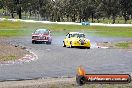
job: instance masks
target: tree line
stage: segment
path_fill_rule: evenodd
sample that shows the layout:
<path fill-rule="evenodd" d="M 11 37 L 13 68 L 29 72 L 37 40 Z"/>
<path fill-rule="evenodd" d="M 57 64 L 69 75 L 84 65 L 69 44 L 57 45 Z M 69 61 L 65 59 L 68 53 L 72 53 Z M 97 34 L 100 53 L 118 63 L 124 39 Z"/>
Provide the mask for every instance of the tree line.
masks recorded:
<path fill-rule="evenodd" d="M 17 14 L 19 17 L 19 19 L 22 19 L 22 13 L 29 14 L 29 16 L 33 16 L 31 15 L 38 16 L 36 15 L 42 16 L 40 17 L 44 19 L 42 20 L 59 21 L 57 22 L 64 21 L 70 21 L 74 22 L 78 21 L 80 22 L 85 21 L 89 21 L 91 18 L 93 23 L 95 18 L 99 23 L 99 19 L 104 17 L 110 19 L 112 19 L 112 23 L 115 23 L 115 21 L 117 17 L 121 17 L 124 18 L 124 22 L 126 23 L 130 18 L 131 20 L 132 12 L 132 1 L 130 0 L 0 0 L 0 9 L 7 10 L 12 18 L 14 18 L 14 13 L 18 13 Z"/>

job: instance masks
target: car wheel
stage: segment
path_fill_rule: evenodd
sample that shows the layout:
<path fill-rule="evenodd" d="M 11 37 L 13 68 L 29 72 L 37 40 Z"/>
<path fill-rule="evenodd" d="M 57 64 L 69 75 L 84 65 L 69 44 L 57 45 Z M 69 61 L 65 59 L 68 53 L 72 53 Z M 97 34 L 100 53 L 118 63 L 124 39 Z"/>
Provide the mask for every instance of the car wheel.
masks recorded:
<path fill-rule="evenodd" d="M 46 44 L 50 44 L 52 43 L 48 41 L 47 43 L 46 41 Z"/>
<path fill-rule="evenodd" d="M 87 49 L 90 49 L 90 47 L 87 47 Z"/>
<path fill-rule="evenodd" d="M 63 47 L 66 47 L 64 40 L 63 42 Z"/>
<path fill-rule="evenodd" d="M 68 47 L 73 48 L 72 44 L 72 40 L 70 43 L 70 46 Z"/>
<path fill-rule="evenodd" d="M 32 40 L 32 44 L 35 44 L 37 42 L 33 41 Z"/>

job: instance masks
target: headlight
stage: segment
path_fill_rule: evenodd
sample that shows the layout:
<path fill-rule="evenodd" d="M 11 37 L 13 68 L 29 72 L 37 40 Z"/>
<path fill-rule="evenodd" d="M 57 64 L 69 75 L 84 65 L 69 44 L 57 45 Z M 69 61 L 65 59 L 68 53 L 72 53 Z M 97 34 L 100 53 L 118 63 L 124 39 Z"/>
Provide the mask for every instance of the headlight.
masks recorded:
<path fill-rule="evenodd" d="M 36 36 L 32 36 L 32 39 L 36 39 Z"/>
<path fill-rule="evenodd" d="M 91 40 L 87 39 L 85 40 L 88 42 Z"/>
<path fill-rule="evenodd" d="M 90 42 L 90 40 L 88 39 L 86 39 L 85 42 L 86 43 Z"/>

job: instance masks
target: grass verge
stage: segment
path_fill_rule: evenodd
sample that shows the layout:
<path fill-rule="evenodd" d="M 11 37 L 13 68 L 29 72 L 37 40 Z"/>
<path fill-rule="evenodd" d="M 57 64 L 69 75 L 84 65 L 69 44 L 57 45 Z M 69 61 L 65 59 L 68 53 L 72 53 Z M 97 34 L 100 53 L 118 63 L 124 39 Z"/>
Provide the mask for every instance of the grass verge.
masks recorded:
<path fill-rule="evenodd" d="M 34 23 L 18 22 L 17 22 L 4 21 L 0 22 L 0 36 L 6 37 L 17 36 L 31 36 L 32 32 L 38 28 L 46 28 L 51 30 L 53 35 L 63 35 L 67 33 L 67 32 L 74 31 L 78 31 L 83 32 L 91 36 L 100 36 L 117 37 L 132 37 L 132 27 L 113 27 L 97 26 L 89 26 L 75 25 L 71 25 L 55 24 L 48 24 L 38 23 Z"/>
<path fill-rule="evenodd" d="M 0 62 L 7 61 L 13 61 L 19 59 L 21 59 L 23 57 L 27 54 L 28 54 L 30 53 L 25 50 L 19 47 L 11 45 L 2 41 L 5 41 L 1 39 L 0 40 L 1 41 L 3 42 L 0 42 Z"/>
<path fill-rule="evenodd" d="M 16 60 L 17 58 L 17 56 L 13 55 L 8 55 L 4 56 L 0 56 L 0 61 L 5 61 Z"/>
<path fill-rule="evenodd" d="M 117 47 L 122 48 L 132 48 L 132 42 L 121 42 L 123 43 L 119 43 L 115 44 Z"/>
<path fill-rule="evenodd" d="M 108 43 L 110 42 L 106 43 L 98 43 L 98 46 L 108 47 L 111 48 L 115 48 L 128 49 L 132 49 L 132 41 L 126 41 L 128 42 L 123 41 L 125 42 L 120 42 Z"/>

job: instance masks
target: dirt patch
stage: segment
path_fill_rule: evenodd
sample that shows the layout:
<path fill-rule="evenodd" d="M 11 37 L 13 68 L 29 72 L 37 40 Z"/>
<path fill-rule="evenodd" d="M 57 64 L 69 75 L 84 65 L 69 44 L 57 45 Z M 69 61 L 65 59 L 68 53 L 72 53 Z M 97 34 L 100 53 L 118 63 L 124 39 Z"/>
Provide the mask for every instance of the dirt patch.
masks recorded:
<path fill-rule="evenodd" d="M 125 41 L 121 42 L 111 42 L 113 43 L 109 42 L 105 42 L 97 43 L 97 46 L 104 47 L 114 48 L 119 49 L 132 49 L 132 41 Z"/>
<path fill-rule="evenodd" d="M 29 52 L 25 50 L 25 48 L 14 45 L 12 45 L 5 41 L 6 39 L 5 38 L 1 38 L 0 41 L 1 41 L 0 44 L 0 62 L 9 61 L 15 60 L 19 59 L 23 57 L 27 54 L 31 54 Z"/>
<path fill-rule="evenodd" d="M 75 79 L 76 78 L 48 78 L 46 79 L 29 80 L 19 81 L 14 81 L 0 82 L 0 88 L 71 88 L 72 86 L 76 84 Z"/>

